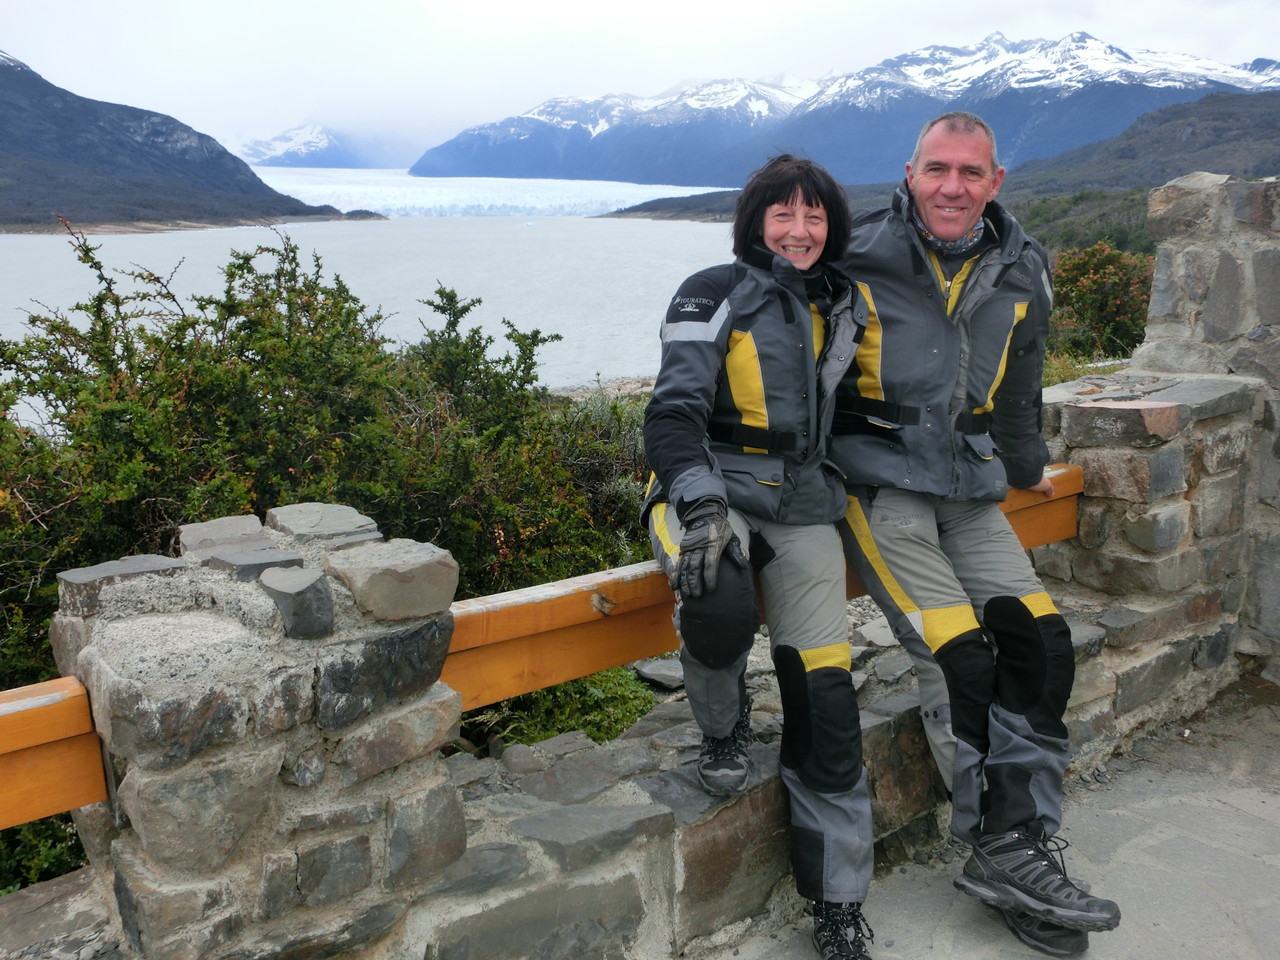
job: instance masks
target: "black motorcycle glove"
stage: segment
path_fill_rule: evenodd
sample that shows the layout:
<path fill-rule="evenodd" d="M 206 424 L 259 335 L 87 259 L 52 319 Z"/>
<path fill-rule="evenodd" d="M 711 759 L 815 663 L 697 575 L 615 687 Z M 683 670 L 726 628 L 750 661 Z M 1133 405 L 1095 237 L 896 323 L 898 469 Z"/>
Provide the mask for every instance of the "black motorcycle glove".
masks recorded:
<path fill-rule="evenodd" d="M 697 598 L 716 589 L 720 560 L 726 548 L 730 548 L 730 556 L 736 562 L 745 565 L 745 559 L 729 522 L 725 502 L 712 498 L 705 498 L 694 503 L 686 512 L 682 520 L 684 532 L 680 545 L 680 556 L 675 584 L 683 597 Z"/>

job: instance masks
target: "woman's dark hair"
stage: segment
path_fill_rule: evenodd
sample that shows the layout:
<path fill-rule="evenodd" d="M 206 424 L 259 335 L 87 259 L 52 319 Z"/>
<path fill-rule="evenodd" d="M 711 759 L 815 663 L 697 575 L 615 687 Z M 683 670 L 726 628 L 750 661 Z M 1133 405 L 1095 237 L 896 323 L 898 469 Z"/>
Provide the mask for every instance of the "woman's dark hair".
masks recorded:
<path fill-rule="evenodd" d="M 825 169 L 812 161 L 783 153 L 772 158 L 750 175 L 736 202 L 733 229 L 733 253 L 741 257 L 762 237 L 764 210 L 776 203 L 788 203 L 798 194 L 808 206 L 820 206 L 826 211 L 828 223 L 827 241 L 818 260 L 823 261 L 835 260 L 843 256 L 851 235 L 851 219 L 845 193 Z"/>

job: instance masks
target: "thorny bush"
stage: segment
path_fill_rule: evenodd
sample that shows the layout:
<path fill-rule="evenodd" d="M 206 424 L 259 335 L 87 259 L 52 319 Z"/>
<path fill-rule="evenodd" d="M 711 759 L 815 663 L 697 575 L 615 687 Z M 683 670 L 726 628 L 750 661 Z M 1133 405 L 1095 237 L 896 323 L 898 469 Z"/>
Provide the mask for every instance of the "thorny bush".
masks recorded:
<path fill-rule="evenodd" d="M 461 596 L 493 593 L 633 562 L 643 555 L 635 511 L 645 471 L 639 448 L 639 403 L 616 401 L 574 403 L 553 397 L 537 384 L 536 351 L 556 338 L 503 321 L 511 352 L 494 355 L 494 338 L 461 323 L 478 303 L 440 285 L 425 303 L 444 325 L 424 324 L 422 341 L 394 349 L 379 332 L 381 321 L 338 277 L 326 278 L 319 255 L 305 262 L 288 236 L 230 256 L 219 293 L 182 300 L 171 287 L 172 277 L 141 268 L 110 270 L 94 245 L 67 226 L 74 254 L 92 275 L 95 291 L 69 311 L 29 315 L 25 337 L 0 344 L 0 690 L 56 676 L 47 637 L 58 572 L 138 553 L 175 554 L 179 525 L 306 501 L 342 502 L 374 518 L 385 535 L 429 541 L 451 551 L 461 569 Z M 0 834 L 0 891 L 42 877 L 47 866 L 65 867 L 65 825 L 46 821 Z M 41 863 L 12 866 L 17 850 L 26 850 Z"/>

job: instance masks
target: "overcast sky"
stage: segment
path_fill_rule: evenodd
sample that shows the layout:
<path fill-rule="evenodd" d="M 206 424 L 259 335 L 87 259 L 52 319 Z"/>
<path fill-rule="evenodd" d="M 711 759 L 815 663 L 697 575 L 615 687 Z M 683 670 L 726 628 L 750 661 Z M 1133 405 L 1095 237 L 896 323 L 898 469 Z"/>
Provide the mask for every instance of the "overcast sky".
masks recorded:
<path fill-rule="evenodd" d="M 353 133 L 396 129 L 426 150 L 470 126 L 521 113 L 554 96 L 593 97 L 608 93 L 654 95 L 691 79 L 791 75 L 807 79 L 854 71 L 925 45 L 971 46 L 997 30 L 1010 39 L 1057 39 L 1079 30 L 1127 50 L 1142 49 L 1192 54 L 1231 64 L 1263 57 L 1280 59 L 1280 2 L 1273 0 L 1070 0 L 969 4 L 914 0 L 790 0 L 786 4 L 743 0 L 646 0 L 633 4 L 560 0 L 68 0 L 0 0 L 0 48 L 53 83 L 78 95 L 164 112 L 229 145 L 312 121 Z"/>

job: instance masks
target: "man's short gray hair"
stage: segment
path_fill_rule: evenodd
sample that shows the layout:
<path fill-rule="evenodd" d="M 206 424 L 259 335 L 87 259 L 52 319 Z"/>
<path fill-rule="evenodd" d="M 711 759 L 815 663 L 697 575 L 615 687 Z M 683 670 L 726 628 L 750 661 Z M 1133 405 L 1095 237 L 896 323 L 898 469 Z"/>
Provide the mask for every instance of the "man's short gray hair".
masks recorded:
<path fill-rule="evenodd" d="M 990 125 L 977 115 L 964 111 L 950 111 L 935 118 L 926 123 L 919 134 L 911 159 L 912 168 L 918 165 L 921 143 L 928 132 L 936 126 L 942 124 L 949 133 L 984 134 L 991 144 L 991 168 L 993 172 L 999 168 L 995 135 Z"/>

